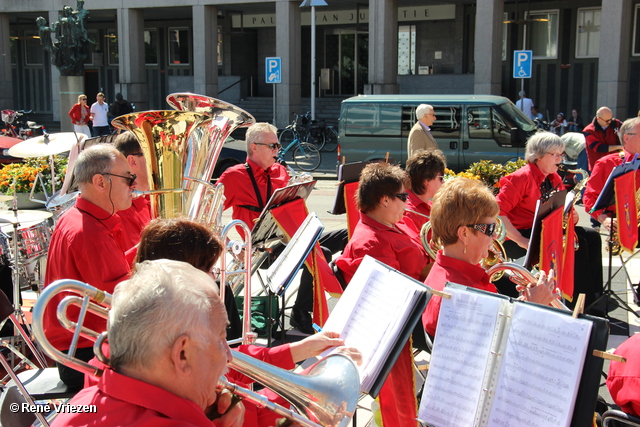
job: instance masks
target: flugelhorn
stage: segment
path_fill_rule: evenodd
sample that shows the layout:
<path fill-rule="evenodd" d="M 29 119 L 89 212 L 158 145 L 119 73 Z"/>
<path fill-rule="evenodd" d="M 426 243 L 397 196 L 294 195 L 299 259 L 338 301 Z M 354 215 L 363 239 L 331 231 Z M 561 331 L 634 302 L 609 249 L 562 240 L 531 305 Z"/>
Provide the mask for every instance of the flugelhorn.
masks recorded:
<path fill-rule="evenodd" d="M 538 278 L 531 273 L 531 272 L 521 265 L 511 262 L 503 262 L 495 265 L 488 269 L 486 273 L 490 277 L 505 271 L 510 271 L 514 274 L 510 278 L 513 282 L 526 288 L 530 284 L 537 284 Z M 548 305 L 565 310 L 570 310 L 560 300 L 556 298 Z"/>
<path fill-rule="evenodd" d="M 268 401 L 249 390 L 231 385 L 224 379 L 220 379 L 220 384 L 260 407 L 266 407 L 290 420 L 307 427 L 329 426 L 334 427 L 346 427 L 354 414 L 359 396 L 360 384 L 358 371 L 354 363 L 348 357 L 337 354 L 323 359 L 311 366 L 305 375 L 289 372 L 233 350 L 234 359 L 228 364 L 243 374 L 258 381 L 278 394 L 290 403 L 304 416 L 300 416 L 288 409 Z M 82 326 L 82 320 L 88 311 L 106 319 L 112 299 L 111 295 L 85 283 L 73 280 L 58 280 L 45 288 L 33 309 L 33 327 L 36 338 L 47 354 L 55 361 L 89 375 L 102 376 L 102 370 L 74 357 L 75 348 L 79 335 L 95 341 L 94 351 L 100 360 L 109 362 L 102 352 L 101 345 L 106 335 Z M 75 333 L 69 353 L 65 354 L 53 347 L 44 333 L 43 322 L 44 312 L 47 305 L 55 296 L 63 292 L 76 294 L 65 297 L 57 308 L 58 319 L 64 327 Z M 69 321 L 66 310 L 73 305 L 80 306 L 80 314 L 78 322 Z"/>

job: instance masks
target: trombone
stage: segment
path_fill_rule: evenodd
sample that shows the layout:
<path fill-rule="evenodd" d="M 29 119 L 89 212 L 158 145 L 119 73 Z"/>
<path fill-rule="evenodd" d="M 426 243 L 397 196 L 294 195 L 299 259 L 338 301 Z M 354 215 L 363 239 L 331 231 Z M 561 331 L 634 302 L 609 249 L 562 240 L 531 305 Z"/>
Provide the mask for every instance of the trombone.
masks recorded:
<path fill-rule="evenodd" d="M 264 397 L 246 389 L 230 384 L 223 376 L 219 382 L 219 387 L 226 388 L 240 397 L 244 398 L 260 407 L 265 407 L 290 420 L 306 427 L 346 427 L 354 415 L 360 390 L 360 383 L 358 371 L 354 363 L 346 356 L 337 354 L 326 357 L 310 367 L 306 375 L 293 373 L 273 366 L 233 350 L 233 360 L 229 362 L 229 366 L 243 374 L 264 384 L 286 400 L 295 407 L 298 413 L 269 401 Z M 98 377 L 102 376 L 103 370 L 74 357 L 76 347 L 80 336 L 94 341 L 94 352 L 99 360 L 108 364 L 108 360 L 102 352 L 101 344 L 106 341 L 106 332 L 100 333 L 82 325 L 87 311 L 107 320 L 112 299 L 111 295 L 88 284 L 74 280 L 58 280 L 45 288 L 33 308 L 33 329 L 37 340 L 48 355 L 55 361 L 84 373 Z M 57 308 L 57 318 L 63 326 L 74 333 L 68 354 L 64 354 L 51 345 L 44 332 L 43 321 L 45 308 L 54 297 L 63 292 L 73 294 L 64 297 Z M 77 323 L 72 321 L 67 317 L 67 309 L 71 306 L 79 306 L 80 312 Z"/>

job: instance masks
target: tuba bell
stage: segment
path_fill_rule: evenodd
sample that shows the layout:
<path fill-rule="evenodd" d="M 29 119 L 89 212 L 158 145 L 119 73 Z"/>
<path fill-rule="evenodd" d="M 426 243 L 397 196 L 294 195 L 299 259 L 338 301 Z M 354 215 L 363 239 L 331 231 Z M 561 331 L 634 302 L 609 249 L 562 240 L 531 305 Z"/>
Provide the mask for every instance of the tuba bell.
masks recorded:
<path fill-rule="evenodd" d="M 310 367 L 306 374 L 297 374 L 273 366 L 236 351 L 232 350 L 234 358 L 229 365 L 245 375 L 258 381 L 278 394 L 294 406 L 300 414 L 269 401 L 265 397 L 248 390 L 229 383 L 223 376 L 220 380 L 219 387 L 227 388 L 233 393 L 254 403 L 259 407 L 265 407 L 290 420 L 307 427 L 329 426 L 334 427 L 347 427 L 355 411 L 359 395 L 360 383 L 358 371 L 354 363 L 348 357 L 337 354 L 323 359 Z M 88 311 L 107 319 L 112 296 L 88 284 L 73 280 L 59 280 L 47 286 L 35 304 L 33 310 L 33 327 L 36 338 L 47 354 L 55 361 L 89 375 L 102 376 L 103 370 L 73 357 L 78 337 L 82 336 L 95 341 L 94 350 L 99 360 L 107 363 L 109 359 L 103 355 L 101 343 L 105 341 L 106 333 L 90 330 L 82 325 L 82 320 Z M 65 297 L 57 308 L 57 317 L 63 326 L 74 333 L 69 354 L 63 353 L 51 345 L 44 332 L 43 322 L 45 307 L 57 295 L 64 292 L 72 294 Z M 72 306 L 80 306 L 80 314 L 77 322 L 70 321 L 67 315 L 67 309 Z"/>

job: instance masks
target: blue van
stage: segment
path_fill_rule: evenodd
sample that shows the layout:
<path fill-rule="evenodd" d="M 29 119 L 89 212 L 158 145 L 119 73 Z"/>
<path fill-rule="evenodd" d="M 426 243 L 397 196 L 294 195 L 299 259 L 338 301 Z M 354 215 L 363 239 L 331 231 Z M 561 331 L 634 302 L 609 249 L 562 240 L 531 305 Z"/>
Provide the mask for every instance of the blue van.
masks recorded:
<path fill-rule="evenodd" d="M 359 95 L 342 101 L 339 125 L 339 142 L 342 155 L 348 163 L 386 158 L 386 152 L 396 162 L 404 165 L 407 159 L 407 141 L 410 130 L 416 121 L 415 108 L 422 103 L 433 105 L 437 119 L 431 128 L 431 133 L 446 156 L 449 168 L 458 171 L 464 170 L 472 163 L 484 160 L 502 163 L 524 157 L 524 150 L 527 139 L 539 130 L 535 124 L 507 98 L 489 95 Z"/>

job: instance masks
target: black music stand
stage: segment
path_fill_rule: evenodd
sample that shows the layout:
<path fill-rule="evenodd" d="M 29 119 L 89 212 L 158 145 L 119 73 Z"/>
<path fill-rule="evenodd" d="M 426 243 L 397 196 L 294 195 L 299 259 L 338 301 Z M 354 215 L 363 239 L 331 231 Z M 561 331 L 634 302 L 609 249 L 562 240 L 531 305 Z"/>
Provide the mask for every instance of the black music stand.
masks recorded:
<path fill-rule="evenodd" d="M 615 179 L 629 173 L 635 173 L 640 165 L 640 160 L 637 160 L 637 154 L 633 160 L 616 167 L 612 170 L 596 202 L 590 212 L 591 213 L 598 210 L 604 210 L 603 212 L 611 218 L 612 222 L 616 215 L 615 210 L 610 207 L 615 206 Z M 605 315 L 608 317 L 610 302 L 613 297 L 622 308 L 640 318 L 640 315 L 633 310 L 612 288 L 613 270 L 612 262 L 613 258 L 614 233 L 612 225 L 609 230 L 608 251 L 609 252 L 608 279 L 604 288 L 603 294 L 586 309 L 587 310 L 606 298 L 605 311 Z"/>

